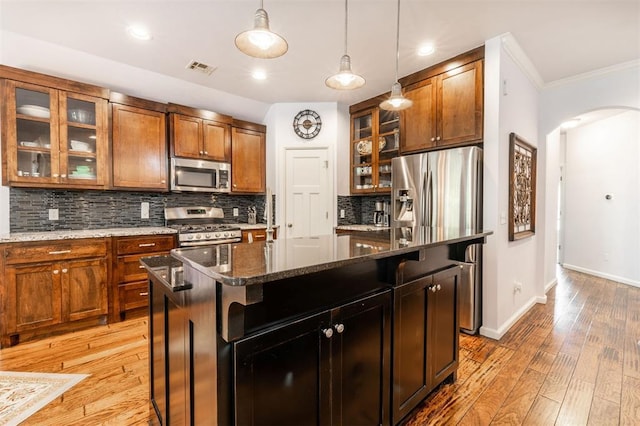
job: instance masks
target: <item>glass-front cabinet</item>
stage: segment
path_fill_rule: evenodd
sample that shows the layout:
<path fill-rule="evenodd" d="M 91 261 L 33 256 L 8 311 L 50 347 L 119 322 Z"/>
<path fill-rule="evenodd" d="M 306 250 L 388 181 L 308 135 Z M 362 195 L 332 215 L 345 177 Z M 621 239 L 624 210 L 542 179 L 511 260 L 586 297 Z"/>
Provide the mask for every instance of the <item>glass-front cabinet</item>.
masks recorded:
<path fill-rule="evenodd" d="M 387 111 L 376 108 L 372 108 L 351 115 L 351 193 L 356 194 L 379 193 L 391 192 L 391 159 L 398 156 L 399 138 L 399 113 L 394 111 Z"/>
<path fill-rule="evenodd" d="M 4 98 L 6 102 L 3 113 L 6 126 L 4 126 L 3 143 L 6 165 L 3 169 L 3 184 L 16 186 L 97 188 L 106 186 L 107 167 L 107 127 L 108 123 L 107 100 L 100 98 L 16 81 L 4 80 Z"/>

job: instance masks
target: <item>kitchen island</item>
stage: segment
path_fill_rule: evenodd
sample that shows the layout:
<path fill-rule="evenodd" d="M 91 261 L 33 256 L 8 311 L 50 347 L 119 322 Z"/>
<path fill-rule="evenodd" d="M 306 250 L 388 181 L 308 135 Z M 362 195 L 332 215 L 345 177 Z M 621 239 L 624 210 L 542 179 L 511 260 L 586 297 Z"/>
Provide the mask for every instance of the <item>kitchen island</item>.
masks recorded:
<path fill-rule="evenodd" d="M 458 364 L 458 290 L 461 265 L 467 245 L 482 243 L 490 233 L 455 229 L 399 228 L 385 231 L 211 246 L 172 250 L 172 255 L 146 258 L 142 261 L 150 276 L 150 338 L 151 399 L 159 424 L 301 425 L 306 424 L 397 424 L 442 381 L 455 378 Z"/>

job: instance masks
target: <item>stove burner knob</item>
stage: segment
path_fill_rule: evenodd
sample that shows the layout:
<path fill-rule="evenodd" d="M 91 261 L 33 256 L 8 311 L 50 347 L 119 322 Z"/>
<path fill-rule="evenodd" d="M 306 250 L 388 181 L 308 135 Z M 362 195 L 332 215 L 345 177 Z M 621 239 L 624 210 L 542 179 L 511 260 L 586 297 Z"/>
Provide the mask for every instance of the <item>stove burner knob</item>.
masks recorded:
<path fill-rule="evenodd" d="M 231 235 L 229 233 L 225 233 L 224 235 L 225 237 L 229 237 Z"/>
<path fill-rule="evenodd" d="M 211 238 L 211 234 L 205 234 L 205 239 L 210 239 Z"/>
<path fill-rule="evenodd" d="M 195 236 L 196 239 L 201 239 L 202 238 L 201 234 L 196 234 L 196 238 Z"/>
<path fill-rule="evenodd" d="M 214 236 L 217 240 L 219 238 L 221 237 L 220 233 L 215 233 Z"/>
<path fill-rule="evenodd" d="M 192 235 L 188 235 L 185 237 L 189 240 L 191 240 L 195 237 Z"/>

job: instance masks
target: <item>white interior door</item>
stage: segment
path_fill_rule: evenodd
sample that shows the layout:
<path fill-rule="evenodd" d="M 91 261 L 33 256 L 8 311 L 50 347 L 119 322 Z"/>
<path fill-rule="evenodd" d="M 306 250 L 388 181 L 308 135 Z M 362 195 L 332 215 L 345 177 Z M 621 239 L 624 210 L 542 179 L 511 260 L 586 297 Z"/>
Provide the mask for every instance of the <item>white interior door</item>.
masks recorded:
<path fill-rule="evenodd" d="M 285 216 L 284 229 L 286 238 L 290 238 L 329 234 L 332 232 L 332 202 L 333 188 L 330 175 L 327 149 L 290 149 L 286 151 L 285 162 L 286 176 L 285 187 Z"/>

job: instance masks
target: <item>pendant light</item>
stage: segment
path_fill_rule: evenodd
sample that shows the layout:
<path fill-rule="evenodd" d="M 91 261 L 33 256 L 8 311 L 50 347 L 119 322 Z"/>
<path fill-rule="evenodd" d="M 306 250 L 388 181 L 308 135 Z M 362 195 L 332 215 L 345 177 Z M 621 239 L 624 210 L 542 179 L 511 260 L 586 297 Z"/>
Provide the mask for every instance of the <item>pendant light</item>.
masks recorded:
<path fill-rule="evenodd" d="M 259 9 L 255 12 L 253 29 L 245 31 L 237 35 L 235 39 L 235 45 L 239 50 L 247 55 L 258 58 L 267 59 L 276 58 L 285 54 L 288 49 L 288 45 L 285 39 L 269 29 L 269 20 L 267 12 L 263 8 L 263 1 L 261 0 Z"/>
<path fill-rule="evenodd" d="M 351 59 L 347 52 L 348 26 L 348 0 L 345 0 L 345 35 L 344 54 L 341 58 L 339 72 L 331 76 L 324 81 L 326 85 L 331 88 L 341 90 L 348 90 L 360 88 L 365 84 L 365 79 L 361 76 L 353 73 L 351 69 Z"/>
<path fill-rule="evenodd" d="M 392 86 L 390 97 L 379 105 L 382 110 L 397 111 L 406 109 L 412 106 L 414 102 L 402 96 L 402 87 L 398 80 L 399 43 L 400 8 L 400 0 L 397 1 L 397 23 L 396 46 L 395 82 Z"/>

